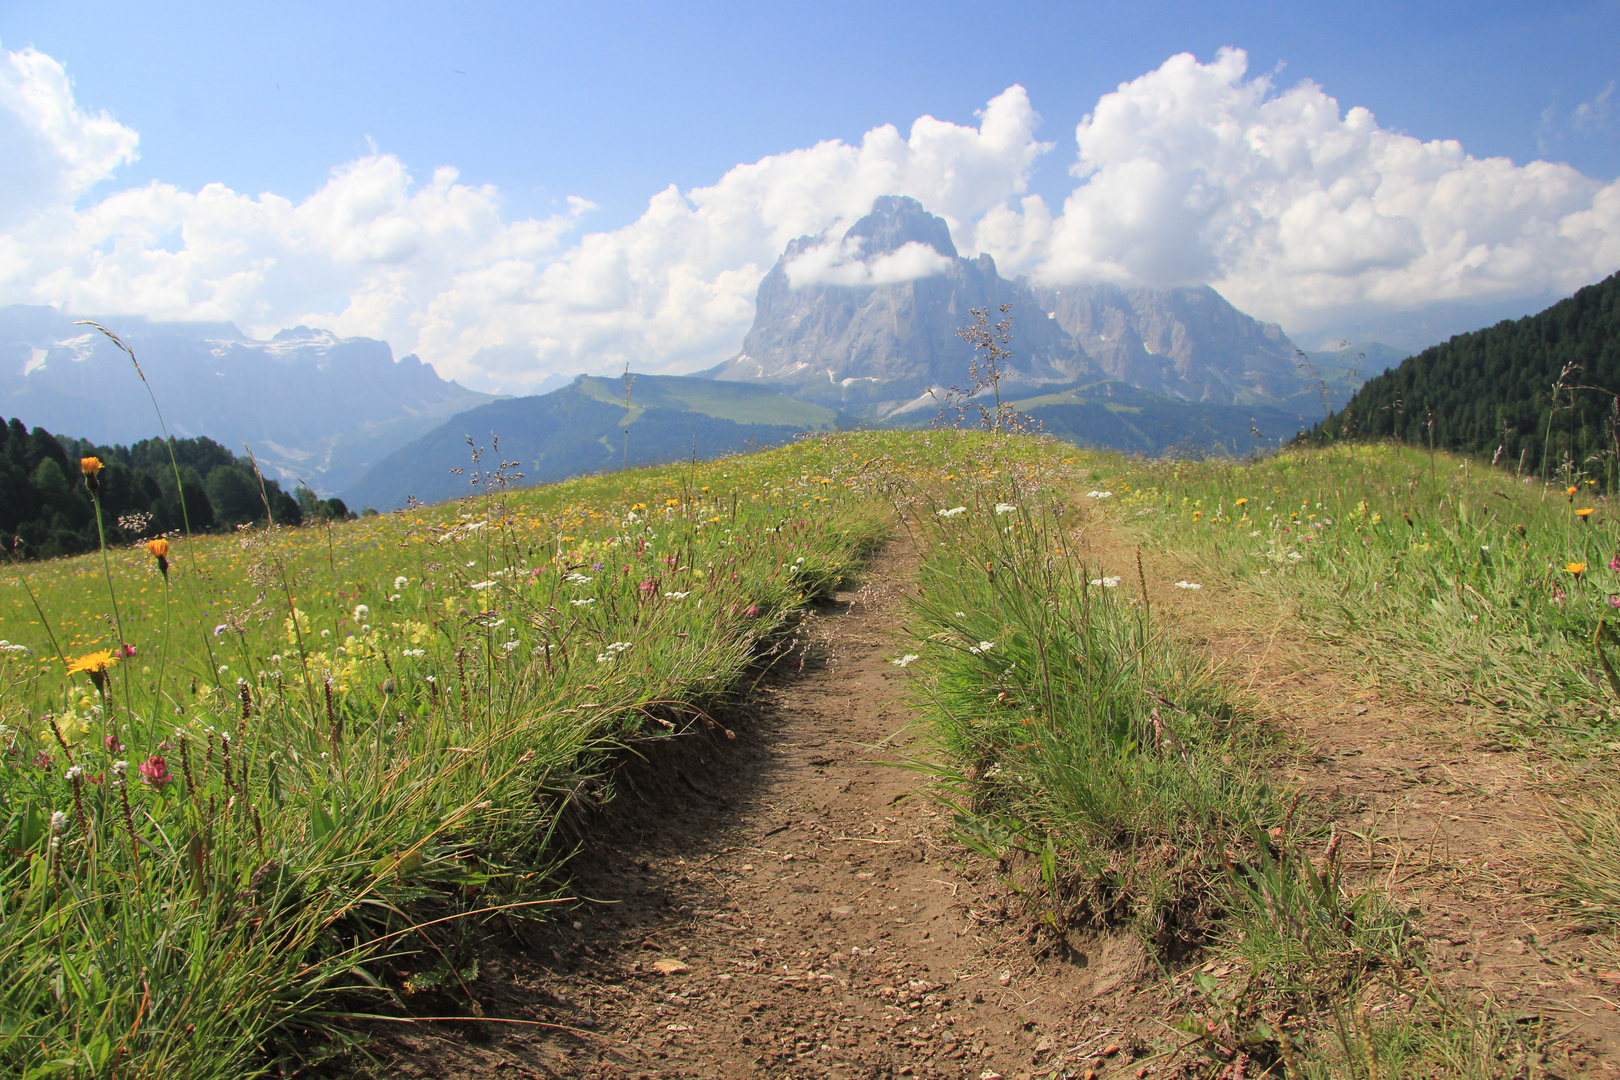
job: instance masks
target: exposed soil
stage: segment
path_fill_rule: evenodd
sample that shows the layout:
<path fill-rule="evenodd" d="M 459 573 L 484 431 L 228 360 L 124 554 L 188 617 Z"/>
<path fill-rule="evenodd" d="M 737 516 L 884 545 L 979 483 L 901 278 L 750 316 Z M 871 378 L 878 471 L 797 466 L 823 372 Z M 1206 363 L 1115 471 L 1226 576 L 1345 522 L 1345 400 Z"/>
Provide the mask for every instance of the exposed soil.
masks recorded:
<path fill-rule="evenodd" d="M 1549 902 L 1539 849 L 1558 828 L 1545 808 L 1562 774 L 1555 761 L 1495 743 L 1472 704 L 1459 703 L 1449 710 L 1398 692 L 1359 686 L 1341 659 L 1310 639 L 1291 611 L 1270 609 L 1246 591 L 1204 578 L 1198 591 L 1150 587 L 1150 598 L 1179 639 L 1204 646 L 1226 680 L 1246 688 L 1264 718 L 1282 725 L 1295 751 L 1284 779 L 1331 806 L 1355 874 L 1410 911 L 1432 954 L 1437 975 L 1476 1003 L 1491 1003 L 1527 1031 L 1543 1031 L 1552 1067 L 1566 1075 L 1620 1073 L 1620 977 L 1609 950 L 1586 928 Z M 1115 536 L 1097 534 L 1092 553 L 1117 568 L 1134 567 L 1135 551 Z M 1185 567 L 1144 553 L 1150 583 L 1186 577 Z"/>
<path fill-rule="evenodd" d="M 809 626 L 807 646 L 763 683 L 746 715 L 727 719 L 735 739 L 714 728 L 662 742 L 648 760 L 626 764 L 616 779 L 618 796 L 575 866 L 578 895 L 592 898 L 545 939 L 485 967 L 473 990 L 489 1018 L 550 1024 L 421 1024 L 373 1044 L 378 1074 L 394 1077 L 997 1077 L 1141 1075 L 1163 1011 L 1141 948 L 1129 937 L 1098 939 L 1065 959 L 1037 960 L 1021 934 L 1017 903 L 983 861 L 948 837 L 949 816 L 924 796 L 926 776 L 898 765 L 927 751 L 908 722 L 903 672 L 887 660 L 903 646 L 899 625 L 915 559 L 898 543 L 877 558 L 867 589 L 838 596 Z"/>

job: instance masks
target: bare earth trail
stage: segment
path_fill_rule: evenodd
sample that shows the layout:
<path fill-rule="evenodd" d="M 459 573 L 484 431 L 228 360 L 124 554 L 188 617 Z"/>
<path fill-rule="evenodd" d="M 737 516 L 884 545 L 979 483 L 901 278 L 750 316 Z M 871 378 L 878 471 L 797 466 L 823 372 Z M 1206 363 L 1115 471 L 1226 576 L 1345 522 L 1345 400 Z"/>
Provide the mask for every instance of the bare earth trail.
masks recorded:
<path fill-rule="evenodd" d="M 1008 917 L 1011 900 L 979 858 L 945 836 L 948 819 L 921 793 L 926 779 L 895 764 L 920 751 L 904 698 L 904 673 L 887 659 L 901 650 L 900 621 L 916 561 L 902 540 L 878 557 L 860 593 L 839 595 L 810 625 L 801 668 L 769 677 L 730 740 L 717 731 L 670 740 L 657 759 L 622 770 L 609 818 L 575 867 L 577 895 L 593 897 L 567 926 L 499 963 L 487 963 L 473 989 L 490 1017 L 555 1025 L 490 1024 L 419 1027 L 371 1047 L 382 1058 L 377 1075 L 405 1077 L 996 1077 L 1141 1075 L 1148 1043 L 1163 1033 L 1142 952 L 1129 938 L 1094 940 L 1077 958 L 1036 962 Z"/>
<path fill-rule="evenodd" d="M 1361 879 L 1389 894 L 1399 906 L 1419 911 L 1414 920 L 1435 958 L 1437 975 L 1476 1002 L 1489 1000 L 1528 1030 L 1541 1029 L 1549 1038 L 1549 1066 L 1564 1075 L 1620 1074 L 1620 972 L 1593 934 L 1547 902 L 1538 845 L 1550 842 L 1557 827 L 1545 807 L 1558 794 L 1559 766 L 1544 756 L 1496 745 L 1472 705 L 1417 703 L 1399 692 L 1358 685 L 1329 647 L 1311 640 L 1290 609 L 1274 609 L 1239 587 L 1204 578 L 1198 591 L 1171 589 L 1162 584 L 1188 575 L 1185 565 L 1144 552 L 1151 601 L 1180 639 L 1207 649 L 1224 680 L 1245 688 L 1265 719 L 1280 725 L 1296 752 L 1280 779 L 1331 805 Z M 1100 530 L 1093 537 L 1091 556 L 1134 578 L 1135 549 L 1123 537 Z"/>

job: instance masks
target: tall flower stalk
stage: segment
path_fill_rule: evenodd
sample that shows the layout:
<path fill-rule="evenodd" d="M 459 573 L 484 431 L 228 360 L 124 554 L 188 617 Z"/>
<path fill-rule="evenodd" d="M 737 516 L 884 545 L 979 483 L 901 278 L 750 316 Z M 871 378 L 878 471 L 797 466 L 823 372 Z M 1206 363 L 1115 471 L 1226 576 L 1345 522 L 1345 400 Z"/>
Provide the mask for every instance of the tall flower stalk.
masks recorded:
<path fill-rule="evenodd" d="M 119 349 L 128 355 L 137 374 L 148 393 L 164 437 L 164 443 L 170 457 L 185 534 L 189 540 L 192 536 L 183 484 L 174 447 L 174 441 L 168 430 L 154 393 L 134 352 L 117 334 L 98 323 L 91 320 L 78 320 L 74 325 L 87 325 L 101 332 Z"/>
<path fill-rule="evenodd" d="M 118 645 L 118 656 L 133 656 L 133 650 L 124 633 L 115 589 L 111 575 L 99 489 L 99 473 L 104 467 L 98 457 L 90 456 L 81 459 L 81 472 L 92 498 L 97 527 L 101 559 L 111 602 Z M 133 714 L 130 698 L 129 679 L 123 680 L 126 713 Z"/>
<path fill-rule="evenodd" d="M 159 668 L 154 693 L 154 715 L 161 712 L 160 704 L 169 647 L 171 620 L 171 605 L 169 591 L 169 567 L 167 556 L 171 546 L 167 539 L 160 537 L 147 542 L 146 549 L 155 559 L 163 581 L 164 597 L 164 620 L 163 645 L 159 657 Z"/>

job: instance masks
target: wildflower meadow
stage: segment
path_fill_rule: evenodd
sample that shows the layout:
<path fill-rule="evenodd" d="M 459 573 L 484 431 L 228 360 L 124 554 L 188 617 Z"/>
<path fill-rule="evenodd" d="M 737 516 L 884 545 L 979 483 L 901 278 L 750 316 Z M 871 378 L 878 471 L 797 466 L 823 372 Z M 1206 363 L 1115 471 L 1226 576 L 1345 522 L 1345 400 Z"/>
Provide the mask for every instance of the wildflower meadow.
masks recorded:
<path fill-rule="evenodd" d="M 804 609 L 855 573 L 917 483 L 957 476 L 938 465 L 952 436 L 863 435 L 821 437 L 781 451 L 518 490 L 485 473 L 462 502 L 298 529 L 243 527 L 230 537 L 160 536 L 85 557 L 13 566 L 0 601 L 4 911 L 0 911 L 0 1063 L 15 1076 L 71 1071 L 139 1076 L 241 1076 L 336 1032 L 331 1022 L 459 977 L 456 942 L 494 917 L 539 916 L 568 901 L 563 822 L 617 748 L 709 723 Z M 384 973 L 380 957 L 415 973 L 405 984 Z"/>
<path fill-rule="evenodd" d="M 1377 889 L 1350 881 L 1328 807 L 1306 800 L 1271 768 L 1288 750 L 1213 660 L 1168 631 L 1153 595 L 1195 597 L 1218 584 L 1282 604 L 1335 662 L 1432 698 L 1479 700 L 1506 742 L 1598 753 L 1613 739 L 1611 615 L 1620 592 L 1605 499 L 1581 481 L 1552 487 L 1444 456 L 1362 445 L 1288 452 L 1255 463 L 1138 461 L 1023 435 L 941 432 L 827 434 L 770 452 L 517 489 L 501 470 L 471 475 L 467 499 L 355 521 L 238 529 L 233 536 L 154 535 L 71 559 L 13 564 L 0 595 L 0 960 L 0 1060 L 8 1074 L 230 1077 L 309 1067 L 342 1050 L 361 1017 L 471 1010 L 479 953 L 511 921 L 565 913 L 581 806 L 610 798 L 613 758 L 700 727 L 720 728 L 811 606 L 854 582 L 879 544 L 902 534 L 922 557 L 891 662 L 905 672 L 923 741 L 912 763 L 952 814 L 954 836 L 1006 876 L 1038 912 L 1031 944 L 1061 954 L 1076 935 L 1128 930 L 1167 971 L 1211 951 L 1253 973 L 1243 998 L 1211 985 L 1175 1029 L 1219 1059 L 1211 1030 L 1296 1056 L 1300 1075 L 1343 1075 L 1344 1062 L 1380 1060 L 1395 1074 L 1518 1048 L 1512 1029 L 1457 1005 L 1427 972 L 1422 940 Z M 1591 904 L 1620 911 L 1620 860 L 1594 812 L 1570 815 L 1564 866 L 1586 858 Z M 1422 1006 L 1358 1027 L 1357 1001 L 1419 1000 Z M 1091 545 L 1100 532 L 1151 557 L 1104 567 Z M 97 462 L 85 460 L 80 477 L 93 494 Z"/>
<path fill-rule="evenodd" d="M 1335 646 L 1364 680 L 1379 680 L 1449 703 L 1471 705 L 1508 740 L 1542 739 L 1607 748 L 1620 718 L 1620 687 L 1612 667 L 1620 655 L 1612 627 L 1620 618 L 1620 543 L 1609 501 L 1594 478 L 1575 475 L 1544 481 L 1478 461 L 1396 445 L 1341 444 L 1282 452 L 1256 462 L 1123 462 L 1106 477 L 1115 495 L 1107 512 L 1145 542 L 1248 592 L 1286 604 L 1308 636 Z"/>

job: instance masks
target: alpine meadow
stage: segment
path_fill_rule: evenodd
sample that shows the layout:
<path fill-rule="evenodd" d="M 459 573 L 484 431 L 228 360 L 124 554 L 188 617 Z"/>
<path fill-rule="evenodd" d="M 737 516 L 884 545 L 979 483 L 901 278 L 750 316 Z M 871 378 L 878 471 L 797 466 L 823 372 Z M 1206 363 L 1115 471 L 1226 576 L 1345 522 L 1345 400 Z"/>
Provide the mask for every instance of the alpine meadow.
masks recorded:
<path fill-rule="evenodd" d="M 21 0 L 0 21 L 0 1076 L 36 1080 L 1592 1080 L 1620 1073 L 1620 148 L 1614 94 L 1620 7 L 1596 0 L 1530 5 L 1028 5 L 990 18 L 959 1 L 835 7 L 298 4 L 277 12 Z"/>

